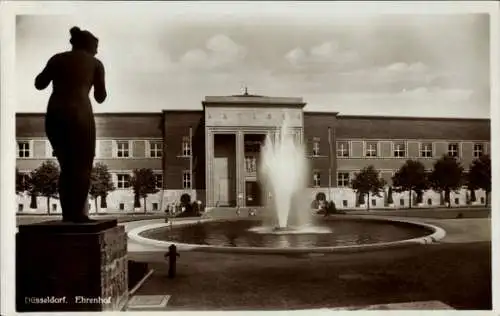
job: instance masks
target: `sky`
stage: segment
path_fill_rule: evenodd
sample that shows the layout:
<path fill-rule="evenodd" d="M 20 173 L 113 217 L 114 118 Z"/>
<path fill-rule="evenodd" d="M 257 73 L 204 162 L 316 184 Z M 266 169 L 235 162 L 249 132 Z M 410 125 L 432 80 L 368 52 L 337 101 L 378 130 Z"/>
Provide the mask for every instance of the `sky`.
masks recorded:
<path fill-rule="evenodd" d="M 276 10 L 269 14 L 236 10 L 191 14 L 186 10 L 160 10 L 152 6 L 121 9 L 117 3 L 113 11 L 91 11 L 79 10 L 78 14 L 50 15 L 18 15 L 16 21 L 16 112 L 44 112 L 51 89 L 37 91 L 33 85 L 34 79 L 52 55 L 69 49 L 69 29 L 75 25 L 93 32 L 99 39 L 99 58 L 105 66 L 109 98 L 102 104 L 93 103 L 95 112 L 156 112 L 166 109 L 200 109 L 203 96 L 241 94 L 245 85 L 253 95 L 302 97 L 307 104 L 305 111 L 331 111 L 346 115 L 378 115 L 456 117 L 490 117 L 489 15 L 485 14 L 375 14 L 344 16 L 315 13 L 286 15 Z"/>

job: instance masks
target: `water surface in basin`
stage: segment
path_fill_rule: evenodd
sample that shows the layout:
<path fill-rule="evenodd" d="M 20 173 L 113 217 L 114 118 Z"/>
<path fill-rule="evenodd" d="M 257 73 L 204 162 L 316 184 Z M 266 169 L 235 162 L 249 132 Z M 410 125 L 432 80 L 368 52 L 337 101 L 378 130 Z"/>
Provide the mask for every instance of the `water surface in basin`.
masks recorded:
<path fill-rule="evenodd" d="M 229 247 L 257 247 L 280 248 L 304 248 L 342 246 L 348 246 L 364 244 L 370 244 L 410 239 L 424 236 L 432 233 L 429 229 L 420 226 L 387 221 L 359 220 L 334 220 L 323 220 L 311 227 L 302 227 L 298 230 L 284 231 L 280 230 L 274 231 L 272 227 L 262 226 L 262 222 L 258 220 L 239 220 L 208 222 L 175 227 L 164 227 L 150 230 L 140 233 L 142 237 L 159 240 L 182 243 Z"/>

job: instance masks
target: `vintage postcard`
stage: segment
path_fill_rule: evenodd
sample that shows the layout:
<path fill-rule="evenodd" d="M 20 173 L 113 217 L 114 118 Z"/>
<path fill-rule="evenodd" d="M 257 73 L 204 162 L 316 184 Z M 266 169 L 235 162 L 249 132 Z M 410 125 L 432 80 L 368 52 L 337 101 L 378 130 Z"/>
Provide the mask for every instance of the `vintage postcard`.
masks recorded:
<path fill-rule="evenodd" d="M 492 161 L 498 139 L 498 4 L 494 2 L 227 2 L 126 2 L 4 1 L 1 6 L 1 74 L 2 260 L 1 315 L 29 312 L 163 312 L 250 311 L 259 312 L 426 311 L 496 310 L 494 239 L 499 235 L 493 210 L 498 207 L 498 168 Z"/>

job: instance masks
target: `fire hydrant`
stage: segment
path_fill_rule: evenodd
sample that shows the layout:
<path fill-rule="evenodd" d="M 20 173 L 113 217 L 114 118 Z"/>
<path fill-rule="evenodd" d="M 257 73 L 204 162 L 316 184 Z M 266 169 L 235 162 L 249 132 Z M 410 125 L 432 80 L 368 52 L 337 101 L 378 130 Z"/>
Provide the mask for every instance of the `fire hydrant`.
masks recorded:
<path fill-rule="evenodd" d="M 177 247 L 173 244 L 169 246 L 169 251 L 165 254 L 165 258 L 168 259 L 169 264 L 168 275 L 169 278 L 174 278 L 176 274 L 176 265 L 177 257 L 180 257 L 180 255 L 177 251 Z"/>

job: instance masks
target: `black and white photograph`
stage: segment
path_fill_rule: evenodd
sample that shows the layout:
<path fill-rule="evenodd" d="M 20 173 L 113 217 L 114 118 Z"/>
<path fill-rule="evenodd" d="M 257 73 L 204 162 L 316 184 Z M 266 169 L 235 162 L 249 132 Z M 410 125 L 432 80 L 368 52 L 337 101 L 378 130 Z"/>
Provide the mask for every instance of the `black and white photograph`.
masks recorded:
<path fill-rule="evenodd" d="M 493 1 L 433 2 L 325 2 L 220 1 L 134 2 L 6 1 L 1 4 L 1 202 L 1 314 L 56 312 L 264 312 L 308 313 L 350 311 L 495 311 L 495 237 L 499 237 L 494 209 L 499 207 L 495 184 L 500 170 L 492 161 L 499 131 L 498 3 Z"/>

